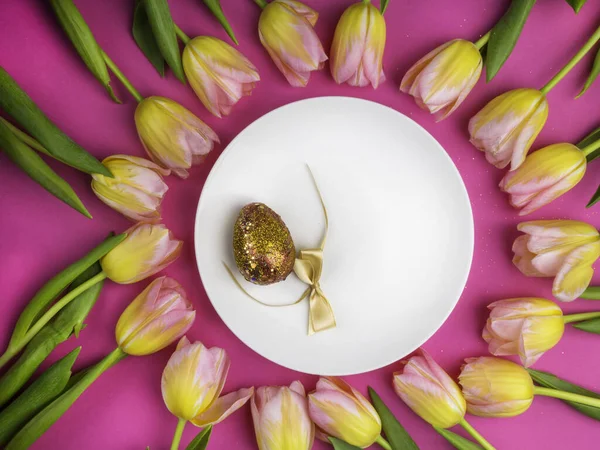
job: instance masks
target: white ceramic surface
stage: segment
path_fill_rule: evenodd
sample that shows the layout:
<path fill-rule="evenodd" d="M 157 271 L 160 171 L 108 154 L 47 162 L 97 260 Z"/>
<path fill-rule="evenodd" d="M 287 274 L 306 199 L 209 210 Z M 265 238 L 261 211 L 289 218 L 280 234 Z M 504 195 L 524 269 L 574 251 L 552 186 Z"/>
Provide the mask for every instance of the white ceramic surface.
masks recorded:
<path fill-rule="evenodd" d="M 324 97 L 299 101 L 272 111 L 250 125 L 231 142 L 215 164 L 205 184 L 198 207 L 195 229 L 195 246 L 198 266 L 205 289 L 217 312 L 229 328 L 253 350 L 276 363 L 301 372 L 326 375 L 349 375 L 376 369 L 398 360 L 420 346 L 442 325 L 459 299 L 469 273 L 473 250 L 473 221 L 468 195 L 458 171 L 439 143 L 415 122 L 393 109 L 365 100 L 341 97 Z M 335 312 L 338 328 L 307 336 L 308 308 L 307 300 L 295 306 L 280 308 L 265 307 L 252 301 L 235 286 L 220 261 L 227 262 L 250 293 L 272 304 L 287 303 L 297 298 L 305 286 L 292 274 L 283 282 L 269 286 L 255 286 L 244 281 L 235 268 L 232 250 L 233 225 L 242 206 L 251 202 L 263 202 L 280 215 L 291 231 L 297 249 L 317 246 L 324 226 L 323 214 L 306 165 L 312 168 L 324 198 L 330 218 L 330 232 L 325 251 L 321 285 Z"/>

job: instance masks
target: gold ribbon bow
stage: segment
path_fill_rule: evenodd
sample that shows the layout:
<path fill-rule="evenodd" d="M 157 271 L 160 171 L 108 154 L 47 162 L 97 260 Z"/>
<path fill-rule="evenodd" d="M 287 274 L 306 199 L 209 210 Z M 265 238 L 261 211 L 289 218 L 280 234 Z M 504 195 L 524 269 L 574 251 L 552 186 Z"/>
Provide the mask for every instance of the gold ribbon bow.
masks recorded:
<path fill-rule="evenodd" d="M 235 277 L 232 271 L 226 263 L 223 263 L 229 274 L 238 287 L 249 297 L 255 301 L 265 306 L 274 307 L 282 307 L 294 305 L 298 303 L 308 296 L 309 298 L 309 316 L 308 333 L 309 335 L 332 328 L 336 328 L 336 322 L 332 307 L 323 292 L 320 286 L 320 278 L 322 273 L 323 263 L 323 252 L 328 232 L 329 224 L 327 212 L 324 202 L 313 173 L 308 165 L 307 166 L 310 174 L 319 197 L 323 211 L 325 220 L 325 231 L 319 247 L 314 249 L 301 250 L 298 258 L 295 259 L 294 267 L 294 271 L 297 277 L 304 283 L 309 285 L 300 298 L 292 303 L 281 305 L 270 305 L 256 298 L 249 293 L 245 289 Z"/>

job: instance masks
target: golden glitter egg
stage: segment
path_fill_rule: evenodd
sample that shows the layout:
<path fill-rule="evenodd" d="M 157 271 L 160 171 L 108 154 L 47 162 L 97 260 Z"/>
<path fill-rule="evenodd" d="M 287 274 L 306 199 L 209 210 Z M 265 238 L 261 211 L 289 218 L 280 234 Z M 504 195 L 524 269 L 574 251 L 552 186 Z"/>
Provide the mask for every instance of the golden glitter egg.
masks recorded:
<path fill-rule="evenodd" d="M 254 284 L 265 285 L 272 284 L 284 280 L 293 271 L 295 256 L 295 246 L 289 230 L 279 215 L 263 203 L 251 203 L 242 208 L 236 221 L 233 234 L 233 247 L 236 264 L 240 272 L 246 280 Z"/>

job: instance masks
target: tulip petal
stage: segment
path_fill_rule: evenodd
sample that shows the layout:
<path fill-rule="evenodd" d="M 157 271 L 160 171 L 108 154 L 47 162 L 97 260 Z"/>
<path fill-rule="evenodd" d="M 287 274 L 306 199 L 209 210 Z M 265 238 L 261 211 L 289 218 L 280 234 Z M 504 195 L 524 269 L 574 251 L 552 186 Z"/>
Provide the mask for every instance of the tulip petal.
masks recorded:
<path fill-rule="evenodd" d="M 579 297 L 588 286 L 590 282 L 594 272 L 591 266 L 600 256 L 600 241 L 594 241 L 579 247 L 571 252 L 565 260 L 563 265 L 558 272 L 555 278 L 553 286 L 553 295 L 558 299 L 562 301 L 572 301 Z"/>
<path fill-rule="evenodd" d="M 519 349 L 518 353 L 524 366 L 529 367 L 535 363 L 546 351 L 554 347 L 560 340 L 564 332 L 564 321 L 561 313 L 561 316 L 531 317 L 524 320 L 522 327 L 521 338 L 519 341 Z"/>
<path fill-rule="evenodd" d="M 208 409 L 192 419 L 191 422 L 198 427 L 203 427 L 217 424 L 221 422 L 240 408 L 251 398 L 254 392 L 254 388 L 253 387 L 246 389 L 241 389 L 235 392 L 230 393 L 218 398 Z"/>
<path fill-rule="evenodd" d="M 536 255 L 528 250 L 528 242 L 531 236 L 523 235 L 515 239 L 512 249 L 514 253 L 514 256 L 512 262 L 524 275 L 531 277 L 546 277 L 546 275 L 535 268 L 531 262 Z"/>
<path fill-rule="evenodd" d="M 286 5 L 290 8 L 297 14 L 301 16 L 307 20 L 313 28 L 316 25 L 319 15 L 317 11 L 298 1 L 294 0 L 275 0 Z"/>
<path fill-rule="evenodd" d="M 453 41 L 450 41 L 436 48 L 428 53 L 423 57 L 416 62 L 407 72 L 404 76 L 401 82 L 400 86 L 400 90 L 405 93 L 409 93 L 412 89 L 418 76 L 429 64 L 436 56 L 452 44 Z"/>

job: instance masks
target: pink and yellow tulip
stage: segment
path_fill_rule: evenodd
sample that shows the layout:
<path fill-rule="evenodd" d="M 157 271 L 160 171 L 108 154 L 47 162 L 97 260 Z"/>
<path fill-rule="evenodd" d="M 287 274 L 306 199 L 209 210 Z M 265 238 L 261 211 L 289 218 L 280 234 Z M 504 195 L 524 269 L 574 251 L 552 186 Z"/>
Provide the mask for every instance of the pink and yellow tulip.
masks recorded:
<path fill-rule="evenodd" d="M 316 390 L 308 395 L 310 419 L 326 434 L 340 439 L 352 445 L 363 448 L 370 446 L 380 438 L 381 430 L 381 421 L 375 409 L 365 397 L 341 379 L 336 377 L 323 377 L 317 383 Z"/>
<path fill-rule="evenodd" d="M 402 80 L 400 90 L 413 96 L 420 107 L 437 116 L 438 120 L 442 120 L 452 113 L 465 99 L 477 82 L 481 74 L 483 65 L 481 55 L 476 45 L 469 41 L 457 39 L 440 46 L 423 57 L 411 67 Z"/>
<path fill-rule="evenodd" d="M 233 106 L 244 96 L 250 95 L 255 85 L 260 79 L 257 69 L 243 54 L 228 44 L 219 39 L 208 36 L 200 36 L 191 40 L 186 44 L 182 58 L 183 66 L 186 76 L 192 88 L 205 107 L 214 115 L 218 117 L 229 115 Z"/>
<path fill-rule="evenodd" d="M 489 305 L 490 314 L 482 334 L 483 338 L 489 345 L 489 352 L 496 356 L 518 355 L 525 367 L 529 367 L 539 359 L 543 353 L 552 348 L 560 341 L 565 328 L 562 310 L 552 301 L 541 298 L 514 298 L 494 302 Z"/>
<path fill-rule="evenodd" d="M 353 86 L 366 86 L 370 84 L 375 88 L 385 80 L 382 62 L 386 38 L 386 25 L 382 13 L 369 1 L 363 1 L 346 8 L 336 27 L 330 53 L 330 68 L 332 76 L 338 84 L 347 83 Z"/>
<path fill-rule="evenodd" d="M 526 411 L 531 405 L 534 395 L 534 387 L 532 379 L 528 373 L 522 366 L 504 359 L 493 357 L 467 358 L 459 376 L 459 382 L 462 387 L 462 391 L 467 403 L 467 412 L 474 415 L 484 417 L 510 417 L 518 415 Z"/>
<path fill-rule="evenodd" d="M 308 450 L 312 449 L 315 433 L 315 427 L 309 416 L 308 405 L 304 387 L 301 382 L 295 381 L 289 387 L 273 386 L 259 387 L 251 401 L 251 408 L 257 442 L 259 450 Z"/>
<path fill-rule="evenodd" d="M 187 170 L 204 160 L 206 156 L 213 148 L 215 142 L 219 144 L 219 139 L 215 132 L 190 111 L 172 100 L 162 97 L 153 96 L 143 99 L 138 105 L 135 112 L 135 123 L 139 137 L 148 154 L 157 164 L 170 169 L 181 178 L 187 178 L 188 174 Z"/>
<path fill-rule="evenodd" d="M 524 162 L 517 169 L 507 173 L 500 183 L 501 190 L 509 194 L 511 206 L 520 209 L 519 215 L 526 215 L 549 203 L 574 187 L 584 176 L 586 169 L 586 157 L 580 149 L 570 143 L 562 143 L 548 146 L 537 151 L 526 157 Z"/>
<path fill-rule="evenodd" d="M 522 88 L 510 91 L 498 96 L 490 102 L 469 121 L 470 142 L 477 148 L 485 153 L 487 161 L 499 168 L 505 168 L 510 162 L 512 171 L 517 169 L 525 160 L 527 154 L 535 139 L 542 129 L 548 116 L 548 104 L 545 94 L 538 90 Z"/>
<path fill-rule="evenodd" d="M 119 318 L 115 332 L 116 340 L 120 350 L 130 355 L 140 356 L 154 353 L 166 347 L 184 335 L 192 325 L 196 314 L 183 289 L 175 280 L 167 277 L 161 277 L 151 283 L 132 301 Z"/>
<path fill-rule="evenodd" d="M 115 178 L 111 178 L 98 174 L 92 174 L 92 188 L 97 197 L 106 204 L 130 219 L 136 221 L 152 221 L 160 219 L 160 205 L 168 188 L 162 177 L 170 174 L 170 170 L 164 169 L 156 164 L 143 158 L 125 155 L 114 155 L 103 160 L 102 164 L 110 170 Z"/>
<path fill-rule="evenodd" d="M 409 358 L 405 363 L 403 370 L 394 374 L 394 387 L 397 394 L 416 414 L 432 425 L 439 428 L 449 428 L 458 424 L 463 420 L 466 410 L 466 404 L 460 389 L 454 381 L 431 357 L 427 352 L 421 349 L 418 354 Z"/>
<path fill-rule="evenodd" d="M 327 56 L 317 35 L 313 28 L 318 18 L 318 12 L 295 0 L 275 0 L 268 3 L 261 13 L 258 26 L 260 41 L 271 57 L 278 68 L 292 86 L 303 87 L 307 85 L 311 72 L 322 69 Z"/>
<path fill-rule="evenodd" d="M 553 296 L 562 301 L 571 301 L 579 297 L 589 284 L 594 271 L 592 265 L 600 256 L 600 236 L 596 228 L 583 222 L 568 220 L 541 220 L 537 221 L 524 222 L 518 225 L 518 229 L 525 234 L 517 238 L 513 245 L 513 262 L 520 271 L 527 276 L 536 277 L 554 277 L 553 288 Z"/>
<path fill-rule="evenodd" d="M 183 242 L 174 238 L 171 232 L 162 224 L 139 223 L 128 230 L 126 238 L 112 250 L 105 255 L 100 261 L 104 274 L 113 281 L 120 284 L 131 284 L 146 278 L 160 271 L 178 258 Z"/>

